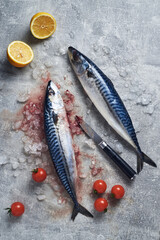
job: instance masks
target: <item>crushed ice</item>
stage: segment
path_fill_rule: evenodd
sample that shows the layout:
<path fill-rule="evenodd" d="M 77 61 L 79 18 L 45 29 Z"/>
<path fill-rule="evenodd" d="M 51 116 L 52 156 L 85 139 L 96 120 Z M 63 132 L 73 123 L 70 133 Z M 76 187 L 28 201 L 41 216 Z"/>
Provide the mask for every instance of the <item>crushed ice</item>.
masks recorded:
<path fill-rule="evenodd" d="M 15 170 L 18 168 L 19 164 L 18 162 L 13 162 L 12 165 L 12 169 Z"/>
<path fill-rule="evenodd" d="M 0 157 L 0 165 L 4 165 L 8 163 L 9 163 L 9 159 L 8 156 L 7 156 L 3 154 L 1 154 Z"/>
<path fill-rule="evenodd" d="M 17 101 L 20 103 L 24 103 L 29 99 L 30 95 L 28 90 L 26 91 L 20 92 L 17 98 Z"/>
<path fill-rule="evenodd" d="M 39 201 L 44 201 L 46 198 L 46 196 L 44 195 L 38 195 L 37 198 Z"/>

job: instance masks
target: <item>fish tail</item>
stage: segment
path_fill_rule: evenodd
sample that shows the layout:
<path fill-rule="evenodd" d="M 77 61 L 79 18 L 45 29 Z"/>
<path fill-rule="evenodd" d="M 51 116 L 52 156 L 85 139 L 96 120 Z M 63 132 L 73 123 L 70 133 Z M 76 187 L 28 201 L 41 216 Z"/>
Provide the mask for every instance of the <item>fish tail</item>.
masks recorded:
<path fill-rule="evenodd" d="M 78 205 L 75 205 L 72 213 L 71 219 L 74 221 L 78 213 L 82 213 L 81 214 L 86 216 L 87 217 L 92 217 L 93 219 L 93 216 L 88 210 L 78 203 Z"/>
<path fill-rule="evenodd" d="M 156 163 L 151 159 L 144 153 L 143 152 L 139 152 L 137 156 L 137 172 L 138 174 L 141 170 L 142 172 L 143 166 L 143 162 L 144 162 L 154 167 L 157 167 Z"/>
<path fill-rule="evenodd" d="M 154 167 L 157 167 L 156 163 L 145 154 L 143 153 L 144 158 L 143 159 L 144 162 Z"/>
<path fill-rule="evenodd" d="M 137 173 L 139 174 L 142 170 L 143 168 L 144 156 L 142 152 L 139 152 L 137 155 Z"/>

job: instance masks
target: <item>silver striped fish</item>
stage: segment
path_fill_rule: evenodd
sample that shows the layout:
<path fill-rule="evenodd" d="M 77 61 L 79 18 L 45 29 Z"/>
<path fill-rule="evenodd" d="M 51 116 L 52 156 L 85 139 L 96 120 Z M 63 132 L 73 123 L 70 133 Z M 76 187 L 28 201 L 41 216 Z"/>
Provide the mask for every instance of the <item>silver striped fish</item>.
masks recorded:
<path fill-rule="evenodd" d="M 124 139 L 136 150 L 137 154 L 137 171 L 138 173 L 142 170 L 143 166 L 143 162 L 145 162 L 152 166 L 156 167 L 156 165 L 147 155 L 142 152 L 138 142 L 134 128 L 130 117 L 124 105 L 113 84 L 109 78 L 88 58 L 73 47 L 69 47 L 68 50 L 69 59 L 74 71 L 81 83 L 85 91 L 95 106 L 111 127 Z"/>
<path fill-rule="evenodd" d="M 72 138 L 70 132 L 69 126 L 63 101 L 59 91 L 55 84 L 51 81 L 49 81 L 47 88 L 45 101 L 44 120 L 46 137 L 50 154 L 58 176 L 61 182 L 70 196 L 74 204 L 74 207 L 71 218 L 73 221 L 79 212 L 80 213 L 88 217 L 93 217 L 91 213 L 86 209 L 78 203 L 75 188 L 75 186 L 77 175 L 75 157 L 73 148 L 72 143 Z"/>

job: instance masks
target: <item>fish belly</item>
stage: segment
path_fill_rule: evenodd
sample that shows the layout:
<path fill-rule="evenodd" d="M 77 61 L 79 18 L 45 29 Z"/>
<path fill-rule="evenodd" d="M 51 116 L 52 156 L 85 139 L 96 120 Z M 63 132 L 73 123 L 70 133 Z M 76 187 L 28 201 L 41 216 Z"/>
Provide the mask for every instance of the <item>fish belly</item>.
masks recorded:
<path fill-rule="evenodd" d="M 117 119 L 111 110 L 109 109 L 108 104 L 107 104 L 99 90 L 94 83 L 95 82 L 95 78 L 92 82 L 91 78 L 89 83 L 87 79 L 85 79 L 79 78 L 80 81 L 87 94 L 97 109 L 108 123 L 117 133 L 131 145 L 136 149 L 136 145 L 135 144 L 128 134 L 124 128 Z M 85 76 L 84 76 L 85 78 L 87 77 Z"/>
<path fill-rule="evenodd" d="M 76 162 L 73 148 L 72 139 L 71 135 L 67 118 L 65 110 L 61 114 L 61 119 L 59 119 L 59 126 L 58 124 L 59 130 L 59 134 L 62 147 L 64 154 L 66 158 L 67 163 L 69 172 L 70 173 L 70 177 L 75 188 L 75 183 L 77 179 L 77 175 Z"/>

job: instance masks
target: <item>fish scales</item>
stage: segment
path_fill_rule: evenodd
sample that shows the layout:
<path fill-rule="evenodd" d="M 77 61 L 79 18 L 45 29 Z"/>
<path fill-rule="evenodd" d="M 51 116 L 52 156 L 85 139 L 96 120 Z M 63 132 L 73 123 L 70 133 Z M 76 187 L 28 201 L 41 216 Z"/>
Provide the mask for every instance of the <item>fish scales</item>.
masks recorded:
<path fill-rule="evenodd" d="M 44 114 L 44 118 L 45 132 L 49 150 L 51 157 L 55 167 L 55 169 L 60 180 L 63 185 L 74 203 L 74 207 L 71 218 L 73 221 L 79 212 L 80 213 L 88 217 L 94 217 L 89 211 L 79 204 L 77 198 L 75 189 L 76 177 L 76 166 L 74 152 L 72 144 L 72 139 L 67 118 L 65 109 L 64 104 L 59 91 L 55 84 L 51 81 L 49 81 L 47 88 L 46 94 Z"/>
<path fill-rule="evenodd" d="M 141 152 L 134 128 L 130 117 L 121 99 L 117 93 L 114 87 L 114 86 L 109 80 L 103 73 L 99 71 L 100 74 L 102 78 L 98 79 L 97 77 L 95 83 L 96 84 L 106 103 L 107 104 L 109 105 L 110 110 L 114 112 L 115 116 L 120 123 L 121 124 L 122 122 L 122 124 L 127 131 L 130 136 L 138 149 Z"/>
<path fill-rule="evenodd" d="M 74 48 L 69 46 L 68 51 L 69 59 L 74 71 L 81 83 L 85 91 L 97 109 L 106 120 L 111 127 L 125 140 L 136 150 L 137 156 L 137 171 L 138 173 L 142 170 L 143 166 L 143 161 L 155 167 L 156 165 L 147 155 L 142 152 L 138 142 L 134 127 L 133 126 L 132 121 L 126 108 L 116 90 L 113 84 L 109 78 L 87 57 Z"/>
<path fill-rule="evenodd" d="M 52 108 L 49 108 L 45 110 L 45 116 L 44 114 L 45 120 L 45 128 L 46 136 L 48 140 L 48 145 L 52 159 L 53 160 L 56 171 L 57 172 L 60 179 L 65 188 L 73 200 L 76 205 L 77 205 L 76 197 L 73 188 L 70 178 L 69 179 L 70 175 L 67 165 L 66 160 L 60 141 L 59 137 L 58 128 L 55 124 L 53 120 L 53 112 Z"/>

